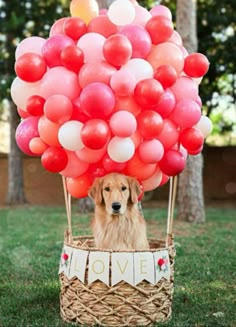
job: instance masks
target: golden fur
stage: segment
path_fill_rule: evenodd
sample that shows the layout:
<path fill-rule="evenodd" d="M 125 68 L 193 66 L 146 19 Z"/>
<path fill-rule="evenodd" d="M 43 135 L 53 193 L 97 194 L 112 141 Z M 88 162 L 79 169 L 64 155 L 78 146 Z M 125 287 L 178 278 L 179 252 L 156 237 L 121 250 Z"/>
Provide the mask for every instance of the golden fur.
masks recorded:
<path fill-rule="evenodd" d="M 96 247 L 121 251 L 124 250 L 140 250 L 149 248 L 149 247 L 146 235 L 146 226 L 145 221 L 138 208 L 138 196 L 142 193 L 138 182 L 133 178 L 117 173 L 112 173 L 96 179 L 89 191 L 89 196 L 94 200 L 95 206 L 95 216 L 92 223 L 92 226 Z"/>

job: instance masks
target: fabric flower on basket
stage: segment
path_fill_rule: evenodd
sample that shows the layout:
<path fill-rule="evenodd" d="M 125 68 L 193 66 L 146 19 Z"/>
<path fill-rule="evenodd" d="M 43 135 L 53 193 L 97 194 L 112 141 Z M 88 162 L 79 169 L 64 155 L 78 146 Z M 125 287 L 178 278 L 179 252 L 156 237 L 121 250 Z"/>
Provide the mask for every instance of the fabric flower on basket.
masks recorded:
<path fill-rule="evenodd" d="M 157 268 L 159 272 L 161 271 L 166 272 L 168 269 L 168 259 L 165 257 L 161 257 L 163 258 L 158 259 L 157 264 Z"/>
<path fill-rule="evenodd" d="M 64 265 L 67 267 L 69 260 L 68 262 L 69 256 L 66 252 L 62 252 L 64 253 L 61 255 L 61 263 L 62 267 Z"/>

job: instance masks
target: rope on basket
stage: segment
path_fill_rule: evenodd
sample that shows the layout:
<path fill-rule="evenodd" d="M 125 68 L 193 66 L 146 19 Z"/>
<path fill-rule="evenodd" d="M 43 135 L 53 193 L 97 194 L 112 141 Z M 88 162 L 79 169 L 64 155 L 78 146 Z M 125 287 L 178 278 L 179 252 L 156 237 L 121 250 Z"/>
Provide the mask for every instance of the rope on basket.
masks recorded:
<path fill-rule="evenodd" d="M 175 176 L 170 178 L 169 196 L 168 203 L 168 208 L 167 225 L 167 229 L 166 246 L 168 246 L 172 243 L 173 235 L 173 227 L 174 213 L 176 197 L 177 189 L 177 180 L 178 180 L 177 176 Z"/>
<path fill-rule="evenodd" d="M 66 236 L 67 240 L 68 243 L 71 244 L 73 243 L 72 229 L 71 216 L 71 195 L 67 192 L 66 183 L 66 179 L 63 175 L 62 177 L 63 187 L 64 195 L 66 210 L 68 225 L 68 229 L 65 236 Z"/>

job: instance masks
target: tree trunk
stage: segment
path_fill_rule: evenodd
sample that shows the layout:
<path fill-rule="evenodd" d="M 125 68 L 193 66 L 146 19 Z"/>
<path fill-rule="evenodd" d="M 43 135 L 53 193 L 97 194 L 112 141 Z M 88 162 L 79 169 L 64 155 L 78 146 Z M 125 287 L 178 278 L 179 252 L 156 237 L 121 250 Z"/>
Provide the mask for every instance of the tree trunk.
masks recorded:
<path fill-rule="evenodd" d="M 8 158 L 8 191 L 6 201 L 8 205 L 14 205 L 23 204 L 27 203 L 24 192 L 23 171 L 23 167 L 22 152 L 18 147 L 15 140 L 15 132 L 19 122 L 19 117 L 16 109 L 12 101 L 10 101 L 9 110 L 10 135 L 10 150 Z"/>
<path fill-rule="evenodd" d="M 198 223 L 201 223 L 205 221 L 205 210 L 204 205 L 202 173 L 203 167 L 203 159 L 202 154 L 195 156 L 189 156 L 186 168 L 179 178 L 177 205 L 178 205 L 177 218 L 186 221 Z M 182 38 L 185 47 L 189 53 L 196 52 L 197 50 L 197 31 L 196 16 L 197 12 L 196 7 L 196 0 L 177 0 L 177 29 Z"/>

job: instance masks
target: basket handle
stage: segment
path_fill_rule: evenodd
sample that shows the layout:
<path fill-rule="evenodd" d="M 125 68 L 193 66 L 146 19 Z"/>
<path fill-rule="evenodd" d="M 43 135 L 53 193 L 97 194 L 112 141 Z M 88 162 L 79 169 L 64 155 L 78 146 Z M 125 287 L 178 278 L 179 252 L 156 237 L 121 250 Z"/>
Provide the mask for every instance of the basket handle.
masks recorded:
<path fill-rule="evenodd" d="M 72 244 L 73 242 L 72 227 L 71 210 L 71 196 L 67 190 L 66 184 L 66 180 L 65 176 L 62 176 L 62 180 L 63 186 L 64 195 L 66 211 L 67 216 L 68 228 L 65 234 L 65 240 L 68 242 L 66 243 Z"/>
<path fill-rule="evenodd" d="M 167 222 L 167 226 L 166 245 L 167 247 L 173 243 L 173 228 L 174 212 L 176 199 L 177 187 L 177 183 L 178 179 L 177 176 L 175 176 L 170 178 L 169 190 L 168 207 Z"/>

